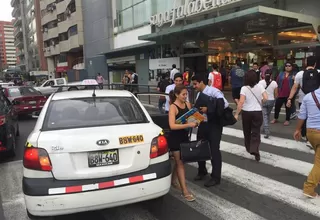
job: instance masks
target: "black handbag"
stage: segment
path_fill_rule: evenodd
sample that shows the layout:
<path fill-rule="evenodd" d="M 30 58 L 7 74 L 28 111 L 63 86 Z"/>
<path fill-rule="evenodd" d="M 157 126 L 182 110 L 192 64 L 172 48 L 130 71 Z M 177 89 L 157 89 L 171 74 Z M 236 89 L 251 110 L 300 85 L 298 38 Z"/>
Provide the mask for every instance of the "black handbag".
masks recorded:
<path fill-rule="evenodd" d="M 180 146 L 181 160 L 186 163 L 194 162 L 211 160 L 212 158 L 210 145 L 209 141 L 205 140 L 200 140 L 198 141 L 193 141 L 185 143 L 181 143 Z"/>

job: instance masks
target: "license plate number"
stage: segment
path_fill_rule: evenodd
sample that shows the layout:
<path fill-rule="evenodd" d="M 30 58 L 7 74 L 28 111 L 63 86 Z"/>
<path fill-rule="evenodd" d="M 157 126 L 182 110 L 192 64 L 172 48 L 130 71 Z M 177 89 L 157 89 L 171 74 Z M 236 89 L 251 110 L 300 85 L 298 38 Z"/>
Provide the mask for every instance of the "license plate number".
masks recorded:
<path fill-rule="evenodd" d="M 36 101 L 29 101 L 29 104 L 33 105 L 36 104 Z"/>
<path fill-rule="evenodd" d="M 89 167 L 96 167 L 114 165 L 119 164 L 119 153 L 117 149 L 113 150 L 109 150 L 94 152 L 90 152 L 88 155 L 88 163 Z"/>

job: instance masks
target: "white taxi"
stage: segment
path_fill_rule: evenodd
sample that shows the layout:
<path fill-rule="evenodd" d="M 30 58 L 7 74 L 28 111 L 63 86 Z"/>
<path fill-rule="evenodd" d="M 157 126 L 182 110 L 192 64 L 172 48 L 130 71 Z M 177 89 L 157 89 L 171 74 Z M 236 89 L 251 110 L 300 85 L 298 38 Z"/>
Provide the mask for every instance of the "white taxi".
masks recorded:
<path fill-rule="evenodd" d="M 153 122 L 153 120 L 139 100 L 132 94 L 127 91 L 97 90 L 84 90 L 80 91 L 58 92 L 51 95 L 41 111 L 35 126 L 27 140 L 23 161 L 23 191 L 28 214 L 31 219 L 46 216 L 54 216 L 114 207 L 162 197 L 168 193 L 171 185 L 171 166 L 169 159 L 167 142 L 161 128 Z"/>

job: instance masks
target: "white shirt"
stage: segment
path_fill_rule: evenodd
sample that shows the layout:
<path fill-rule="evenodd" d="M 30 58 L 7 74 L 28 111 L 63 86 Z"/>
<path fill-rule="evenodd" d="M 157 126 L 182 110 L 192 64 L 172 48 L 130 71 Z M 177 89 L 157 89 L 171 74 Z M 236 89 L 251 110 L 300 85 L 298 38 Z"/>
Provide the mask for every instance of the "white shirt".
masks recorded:
<path fill-rule="evenodd" d="M 173 91 L 176 86 L 175 84 L 170 84 L 172 85 L 168 85 L 166 88 L 165 93 L 168 94 L 172 91 Z M 166 96 L 165 111 L 169 111 L 170 107 L 169 101 L 170 103 L 170 97 L 168 96 Z M 187 96 L 187 100 L 189 103 L 189 93 Z"/>
<path fill-rule="evenodd" d="M 224 100 L 224 106 L 226 109 L 229 105 L 228 101 L 225 98 L 223 93 L 218 89 L 213 87 L 207 86 L 206 86 L 204 90 L 201 92 L 204 94 L 211 97 L 216 98 L 223 98 Z M 197 99 L 200 93 L 198 93 L 196 99 Z"/>
<path fill-rule="evenodd" d="M 175 68 L 171 70 L 170 74 L 170 78 L 173 82 L 174 80 L 174 78 L 175 74 L 179 73 L 179 70 L 178 70 Z"/>
<path fill-rule="evenodd" d="M 265 89 L 267 93 L 268 99 L 269 100 L 275 100 L 274 93 L 275 89 L 278 88 L 278 85 L 276 81 L 272 81 L 268 87 L 269 88 Z M 265 80 L 262 80 L 258 83 L 264 88 L 266 88 L 267 86 L 267 84 Z"/>
<path fill-rule="evenodd" d="M 247 111 L 262 111 L 262 107 L 261 106 L 263 97 L 262 95 L 265 91 L 264 87 L 263 87 L 259 84 L 257 84 L 252 88 L 248 86 L 243 86 L 241 89 L 240 94 L 245 96 L 246 97 L 243 106 L 242 110 Z"/>
<path fill-rule="evenodd" d="M 298 84 L 300 87 L 298 95 L 299 95 L 299 103 L 302 103 L 302 101 L 305 96 L 305 95 L 301 88 L 302 88 L 303 84 L 303 76 L 304 70 L 301 71 L 296 74 L 294 83 Z M 320 73 L 320 70 L 317 71 Z"/>

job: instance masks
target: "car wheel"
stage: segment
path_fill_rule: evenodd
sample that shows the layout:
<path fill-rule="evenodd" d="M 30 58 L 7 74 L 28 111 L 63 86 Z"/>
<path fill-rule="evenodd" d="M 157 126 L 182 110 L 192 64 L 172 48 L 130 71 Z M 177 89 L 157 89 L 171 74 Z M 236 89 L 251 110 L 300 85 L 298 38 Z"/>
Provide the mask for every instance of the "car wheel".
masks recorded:
<path fill-rule="evenodd" d="M 51 217 L 45 217 L 35 216 L 30 213 L 29 212 L 27 209 L 27 215 L 30 220 L 53 220 L 53 218 Z"/>

